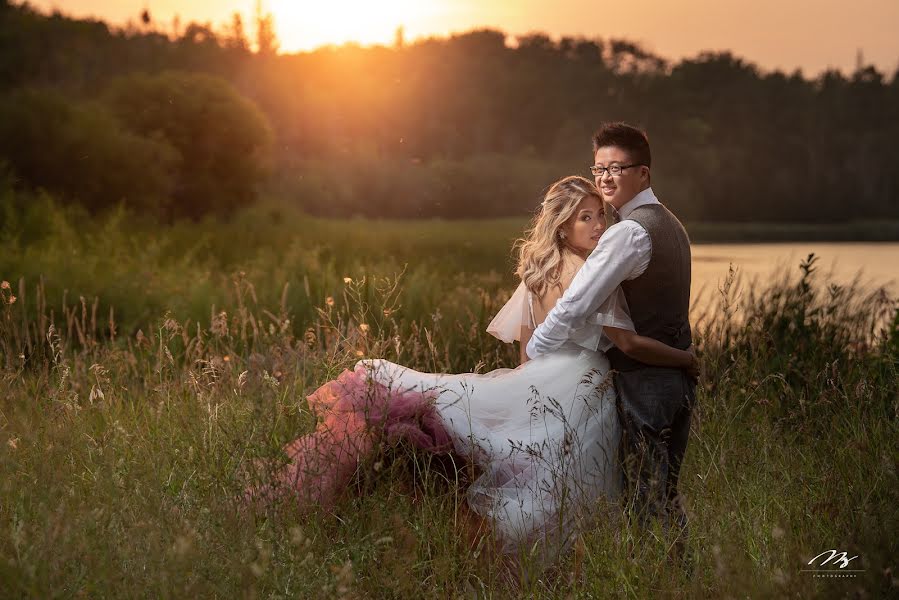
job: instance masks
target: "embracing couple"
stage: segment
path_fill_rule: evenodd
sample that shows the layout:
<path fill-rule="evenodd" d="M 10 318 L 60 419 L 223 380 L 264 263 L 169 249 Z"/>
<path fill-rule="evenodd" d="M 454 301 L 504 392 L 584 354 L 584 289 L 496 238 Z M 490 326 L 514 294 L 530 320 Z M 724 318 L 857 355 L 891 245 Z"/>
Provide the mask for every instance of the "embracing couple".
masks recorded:
<path fill-rule="evenodd" d="M 601 498 L 620 499 L 647 527 L 658 518 L 664 528 L 685 537 L 686 518 L 676 486 L 688 439 L 698 365 L 692 346 L 689 318 L 691 255 L 688 237 L 679 220 L 657 199 L 650 185 L 651 153 L 645 132 L 622 123 L 607 123 L 594 135 L 594 181 L 571 175 L 551 185 L 525 238 L 519 242 L 518 288 L 487 329 L 505 342 L 520 341 L 522 364 L 514 369 L 500 369 L 484 374 L 423 373 L 385 360 L 364 360 L 309 396 L 309 404 L 324 417 L 315 432 L 297 439 L 284 449 L 292 461 L 268 484 L 248 491 L 248 499 L 291 493 L 303 507 L 332 503 L 359 467 L 384 444 L 403 440 L 433 452 L 454 451 L 475 467 L 478 475 L 466 491 L 468 506 L 488 524 L 500 548 L 511 556 L 527 555 L 543 566 L 554 559 L 588 523 L 605 515 L 597 513 Z"/>

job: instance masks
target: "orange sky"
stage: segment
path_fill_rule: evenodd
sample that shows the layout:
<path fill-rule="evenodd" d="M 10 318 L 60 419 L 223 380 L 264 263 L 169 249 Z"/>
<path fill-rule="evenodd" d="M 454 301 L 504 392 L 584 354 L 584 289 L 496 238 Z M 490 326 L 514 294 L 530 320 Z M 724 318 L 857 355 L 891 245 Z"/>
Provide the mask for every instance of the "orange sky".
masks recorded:
<path fill-rule="evenodd" d="M 798 67 L 811 76 L 830 66 L 851 72 L 860 48 L 865 59 L 890 75 L 899 67 L 899 0 L 638 0 L 603 2 L 599 0 L 263 0 L 264 8 L 273 13 L 282 50 L 293 51 L 352 40 L 368 43 L 390 43 L 398 25 L 403 25 L 408 39 L 490 26 L 514 35 L 539 30 L 556 36 L 568 34 L 624 38 L 641 42 L 652 51 L 671 59 L 692 56 L 705 49 L 728 49 L 767 69 L 779 68 L 790 71 Z M 183 23 L 193 20 L 222 24 L 237 10 L 249 21 L 256 0 L 31 0 L 31 4 L 43 9 L 54 8 L 78 16 L 94 16 L 120 25 L 147 7 L 161 28 L 169 28 L 175 13 Z"/>

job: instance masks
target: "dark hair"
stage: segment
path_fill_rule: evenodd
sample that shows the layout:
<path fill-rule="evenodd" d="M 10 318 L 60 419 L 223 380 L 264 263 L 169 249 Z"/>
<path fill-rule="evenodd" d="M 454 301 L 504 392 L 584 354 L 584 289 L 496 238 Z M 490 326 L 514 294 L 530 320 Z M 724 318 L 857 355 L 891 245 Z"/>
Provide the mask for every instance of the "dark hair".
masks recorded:
<path fill-rule="evenodd" d="M 648 138 L 644 131 L 622 122 L 607 122 L 602 124 L 593 137 L 593 148 L 594 154 L 600 147 L 615 146 L 623 149 L 631 155 L 631 159 L 638 163 L 651 167 L 651 153 Z"/>

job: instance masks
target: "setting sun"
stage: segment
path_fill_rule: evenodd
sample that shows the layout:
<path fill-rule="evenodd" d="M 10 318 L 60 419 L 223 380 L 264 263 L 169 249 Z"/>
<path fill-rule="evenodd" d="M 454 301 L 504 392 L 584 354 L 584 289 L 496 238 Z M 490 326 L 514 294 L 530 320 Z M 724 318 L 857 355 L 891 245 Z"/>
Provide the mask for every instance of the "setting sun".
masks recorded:
<path fill-rule="evenodd" d="M 274 17 L 279 38 L 283 48 L 291 50 L 308 49 L 331 44 L 339 45 L 348 42 L 356 42 L 364 45 L 393 43 L 398 26 L 402 26 L 406 32 L 414 35 L 433 29 L 446 7 L 444 0 L 383 0 L 379 2 L 369 2 L 357 0 L 331 0 L 327 2 L 297 2 L 293 0 L 271 0 L 265 5 Z"/>

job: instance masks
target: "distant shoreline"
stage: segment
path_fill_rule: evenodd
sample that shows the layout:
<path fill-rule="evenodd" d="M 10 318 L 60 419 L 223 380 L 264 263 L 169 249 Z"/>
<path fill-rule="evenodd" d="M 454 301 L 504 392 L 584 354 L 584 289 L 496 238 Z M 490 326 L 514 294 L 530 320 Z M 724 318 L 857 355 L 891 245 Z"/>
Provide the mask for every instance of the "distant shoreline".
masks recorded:
<path fill-rule="evenodd" d="M 699 243 L 755 243 L 796 242 L 899 242 L 899 220 L 884 220 L 882 221 L 855 221 L 842 224 L 778 223 L 753 222 L 749 223 L 719 222 L 704 222 L 684 223 L 692 242 Z"/>
<path fill-rule="evenodd" d="M 754 243 L 837 242 L 899 242 L 899 220 L 895 219 L 877 220 L 860 220 L 843 223 L 735 222 L 683 222 L 692 243 L 706 244 L 719 243 L 749 244 Z M 436 233 L 443 225 L 464 230 L 472 228 L 482 231 L 492 228 L 497 232 L 503 232 L 512 237 L 522 235 L 529 225 L 529 218 L 515 217 L 452 219 L 435 218 L 405 219 L 374 219 L 358 216 L 345 218 L 304 216 L 304 218 L 321 223 L 334 223 L 343 221 L 377 223 L 391 228 L 427 224 Z"/>

